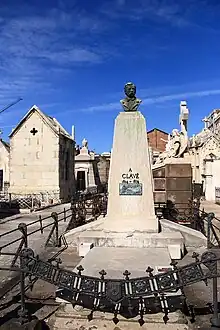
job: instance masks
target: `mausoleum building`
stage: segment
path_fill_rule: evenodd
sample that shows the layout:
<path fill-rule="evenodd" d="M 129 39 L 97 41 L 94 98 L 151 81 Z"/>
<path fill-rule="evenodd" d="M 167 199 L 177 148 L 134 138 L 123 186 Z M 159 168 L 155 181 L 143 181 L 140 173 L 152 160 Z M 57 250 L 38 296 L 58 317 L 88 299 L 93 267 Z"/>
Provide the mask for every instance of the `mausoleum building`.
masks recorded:
<path fill-rule="evenodd" d="M 53 203 L 70 200 L 75 191 L 74 168 L 74 157 L 75 143 L 72 136 L 66 131 L 56 119 L 44 114 L 35 104 L 12 131 L 9 137 L 10 139 L 10 191 L 12 194 L 25 196 L 26 195 L 34 194 L 40 198 L 43 203 Z"/>
<path fill-rule="evenodd" d="M 7 193 L 9 186 L 9 163 L 10 151 L 10 147 L 9 143 L 5 142 L 4 140 L 0 139 L 0 192 L 5 193 L 3 194 Z"/>

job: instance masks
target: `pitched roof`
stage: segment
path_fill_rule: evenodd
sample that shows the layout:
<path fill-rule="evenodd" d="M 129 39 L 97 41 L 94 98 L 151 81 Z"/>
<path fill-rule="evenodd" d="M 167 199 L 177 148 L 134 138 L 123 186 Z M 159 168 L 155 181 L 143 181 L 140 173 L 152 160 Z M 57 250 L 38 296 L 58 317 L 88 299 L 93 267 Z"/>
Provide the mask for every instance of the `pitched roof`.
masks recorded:
<path fill-rule="evenodd" d="M 37 112 L 42 119 L 52 130 L 57 135 L 61 134 L 62 135 L 72 140 L 72 136 L 66 131 L 56 119 L 51 117 L 47 115 L 43 112 L 35 105 L 30 108 L 30 109 L 27 113 L 21 120 L 18 124 L 12 131 L 9 136 L 11 138 L 18 130 L 30 116 L 33 112 Z"/>
<path fill-rule="evenodd" d="M 146 133 L 148 134 L 154 131 L 158 131 L 163 133 L 167 135 L 168 135 L 170 134 L 162 130 L 157 128 L 154 128 L 150 130 Z"/>
<path fill-rule="evenodd" d="M 7 142 L 1 139 L 0 140 L 1 142 L 7 150 L 8 151 L 10 151 L 10 144 Z"/>
<path fill-rule="evenodd" d="M 193 137 L 192 136 L 189 140 L 189 146 L 192 147 L 196 146 L 197 147 L 202 147 L 200 146 L 204 145 L 212 139 L 215 139 L 219 143 L 220 141 L 219 136 L 216 134 L 207 129 L 206 131 L 205 129 L 199 133 Z"/>

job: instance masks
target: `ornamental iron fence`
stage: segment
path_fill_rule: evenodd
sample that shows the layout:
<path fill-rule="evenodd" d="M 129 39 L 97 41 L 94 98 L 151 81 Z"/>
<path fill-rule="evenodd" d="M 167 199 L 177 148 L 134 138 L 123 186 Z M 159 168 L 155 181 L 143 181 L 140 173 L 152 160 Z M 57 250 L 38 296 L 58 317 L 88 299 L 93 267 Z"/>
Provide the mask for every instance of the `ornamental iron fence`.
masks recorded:
<path fill-rule="evenodd" d="M 54 285 L 58 288 L 58 296 L 74 305 L 78 305 L 91 310 L 87 320 L 92 320 L 94 311 L 108 312 L 113 314 L 113 321 L 116 325 L 119 321 L 118 314 L 128 319 L 139 315 L 138 321 L 141 327 L 145 322 L 143 317 L 147 314 L 152 314 L 160 312 L 164 312 L 163 323 L 167 323 L 169 319 L 169 313 L 179 310 L 186 314 L 191 316 L 191 322 L 195 320 L 196 311 L 192 305 L 188 305 L 184 292 L 184 287 L 203 281 L 206 285 L 211 278 L 213 283 L 213 303 L 211 307 L 213 311 L 213 317 L 211 320 L 212 327 L 216 327 L 220 326 L 220 319 L 218 313 L 217 284 L 217 279 L 220 275 L 218 268 L 218 263 L 219 259 L 214 252 L 209 250 L 203 253 L 200 259 L 198 253 L 193 253 L 192 257 L 194 261 L 186 265 L 179 267 L 177 262 L 173 260 L 171 263 L 171 269 L 163 273 L 154 274 L 153 268 L 148 266 L 146 270 L 147 275 L 139 278 L 131 278 L 131 274 L 127 269 L 123 273 L 123 279 L 107 279 L 107 274 L 105 270 L 99 270 L 100 277 L 96 277 L 86 276 L 82 274 L 84 270 L 80 264 L 77 268 L 77 272 L 72 272 L 60 267 L 61 260 L 54 260 L 50 262 L 41 260 L 31 248 L 25 248 L 19 253 L 20 263 L 20 288 L 21 292 L 20 301 L 20 311 L 18 315 L 20 324 L 30 323 L 31 317 L 26 309 L 25 300 L 25 290 L 26 286 L 25 279 L 28 276 L 29 285 L 33 286 L 37 279 L 41 279 Z M 1 267 L 0 269 L 18 271 L 18 268 L 8 267 Z M 6 253 L 6 255 L 11 255 L 11 253 Z"/>

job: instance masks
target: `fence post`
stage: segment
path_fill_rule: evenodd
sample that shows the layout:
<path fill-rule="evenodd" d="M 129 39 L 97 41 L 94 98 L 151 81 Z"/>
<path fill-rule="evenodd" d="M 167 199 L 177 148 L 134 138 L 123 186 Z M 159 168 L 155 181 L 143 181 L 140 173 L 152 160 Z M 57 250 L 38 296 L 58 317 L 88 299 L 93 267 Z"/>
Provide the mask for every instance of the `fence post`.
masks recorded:
<path fill-rule="evenodd" d="M 26 248 L 28 247 L 27 232 L 27 225 L 24 223 L 20 223 L 18 226 L 19 231 L 20 229 L 21 235 L 22 233 L 21 241 L 18 247 L 14 257 L 11 263 L 11 266 L 12 268 L 15 264 L 18 258 L 19 254 L 24 247 Z"/>
<path fill-rule="evenodd" d="M 39 219 L 40 225 L 41 234 L 43 234 L 43 230 L 42 221 L 42 217 L 43 216 L 39 215 Z"/>
<path fill-rule="evenodd" d="M 220 320 L 218 312 L 218 292 L 217 281 L 217 277 L 213 278 L 213 318 L 211 318 L 211 330 L 218 329 L 220 328 Z"/>
<path fill-rule="evenodd" d="M 19 317 L 19 323 L 22 325 L 28 321 L 28 313 L 26 309 L 25 308 L 25 272 L 24 274 L 22 267 L 23 269 L 23 256 L 24 255 L 20 254 L 20 268 L 22 269 L 20 273 L 20 282 L 21 300 L 21 308 L 18 313 Z"/>
<path fill-rule="evenodd" d="M 55 242 L 57 248 L 59 245 L 59 239 L 58 224 L 58 216 L 57 212 L 52 212 L 51 214 L 51 218 L 52 217 L 54 221 L 55 233 Z"/>
<path fill-rule="evenodd" d="M 213 280 L 213 289 L 212 287 L 213 295 L 213 316 L 210 320 L 211 324 L 211 328 L 212 330 L 216 329 L 216 330 L 220 328 L 220 320 L 218 310 L 218 290 L 217 281 L 218 279 L 216 275 L 215 277 L 214 275 L 212 282 Z M 218 271 L 217 266 L 218 268 L 217 260 L 213 263 L 215 263 L 215 269 L 212 270 L 215 272 L 215 275 L 219 274 L 218 273 Z"/>
<path fill-rule="evenodd" d="M 214 216 L 214 212 L 213 214 L 212 212 L 208 214 L 207 219 L 208 224 L 207 229 L 207 248 L 210 249 L 212 245 L 211 242 L 211 231 L 212 221 L 215 215 Z"/>
<path fill-rule="evenodd" d="M 70 221 L 73 227 L 69 228 L 71 229 L 76 227 L 76 199 L 72 198 L 71 203 L 71 214 L 72 212 L 71 217 L 71 221 Z"/>
<path fill-rule="evenodd" d="M 34 202 L 33 193 L 31 196 L 31 208 L 33 212 L 34 206 Z"/>
<path fill-rule="evenodd" d="M 11 206 L 12 202 L 11 193 L 9 193 L 9 203 L 10 209 L 12 205 Z"/>
<path fill-rule="evenodd" d="M 64 207 L 64 222 L 66 222 L 66 209 Z"/>

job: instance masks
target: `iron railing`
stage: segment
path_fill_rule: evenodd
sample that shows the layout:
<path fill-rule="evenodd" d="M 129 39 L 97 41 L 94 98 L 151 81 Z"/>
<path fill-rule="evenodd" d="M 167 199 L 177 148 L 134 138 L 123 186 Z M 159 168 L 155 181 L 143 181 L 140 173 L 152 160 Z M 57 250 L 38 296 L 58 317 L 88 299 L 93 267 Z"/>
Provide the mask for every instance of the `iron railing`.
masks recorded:
<path fill-rule="evenodd" d="M 215 187 L 215 202 L 216 204 L 220 204 L 220 187 Z"/>
<path fill-rule="evenodd" d="M 156 205 L 155 208 L 155 212 L 159 219 L 163 218 L 174 222 L 180 224 L 187 226 L 195 230 L 199 231 L 207 237 L 207 248 L 216 247 L 220 247 L 220 219 L 216 218 L 214 213 L 208 213 L 200 209 L 200 199 L 189 200 L 188 207 L 177 209 L 174 203 L 170 202 Z"/>
<path fill-rule="evenodd" d="M 93 319 L 93 312 L 98 311 L 112 313 L 114 317 L 112 319 L 115 324 L 119 323 L 118 314 L 128 319 L 140 316 L 138 321 L 141 327 L 145 322 L 143 317 L 147 314 L 154 314 L 160 312 L 164 313 L 163 322 L 167 323 L 169 319 L 168 314 L 177 310 L 181 310 L 184 314 L 191 317 L 191 322 L 194 322 L 197 314 L 196 307 L 189 305 L 184 293 L 184 288 L 192 284 L 203 281 L 207 284 L 211 278 L 213 282 L 213 303 L 209 303 L 209 314 L 213 313 L 212 319 L 210 320 L 213 327 L 218 327 L 220 323 L 217 292 L 217 279 L 220 275 L 218 268 L 219 257 L 212 251 L 207 251 L 202 254 L 200 259 L 197 253 L 191 254 L 194 261 L 186 265 L 178 267 L 178 263 L 173 260 L 170 265 L 170 269 L 162 273 L 154 274 L 154 270 L 149 266 L 146 270 L 147 275 L 137 278 L 130 278 L 131 273 L 126 269 L 123 273 L 124 279 L 110 279 L 106 278 L 107 272 L 104 270 L 99 271 L 100 277 L 91 277 L 82 274 L 84 270 L 80 264 L 77 268 L 77 272 L 72 272 L 59 267 L 59 261 L 56 261 L 56 266 L 51 262 L 41 260 L 38 256 L 35 255 L 33 250 L 25 248 L 19 253 L 20 263 L 20 310 L 18 314 L 18 318 L 16 322 L 20 324 L 27 324 L 31 321 L 31 316 L 26 308 L 25 299 L 25 291 L 27 287 L 25 284 L 25 277 L 29 275 L 29 280 L 32 286 L 38 279 L 51 283 L 58 288 L 59 297 L 70 302 L 74 305 L 79 305 L 92 311 L 88 316 L 89 321 Z M 0 268 L 12 271 L 19 269 L 11 267 Z M 5 255 L 13 255 L 10 252 Z"/>
<path fill-rule="evenodd" d="M 7 231 L 0 235 L 0 252 L 16 243 L 19 245 L 16 249 L 15 255 L 12 261 L 11 266 L 15 265 L 21 250 L 29 246 L 29 241 L 31 236 L 37 233 L 44 234 L 46 229 L 51 229 L 45 243 L 45 247 L 51 246 L 56 247 L 67 246 L 67 243 L 65 239 L 64 233 L 69 230 L 95 220 L 101 215 L 105 216 L 107 204 L 106 197 L 104 194 L 97 194 L 88 198 L 84 196 L 78 196 L 78 198 L 74 198 L 69 209 L 64 209 L 60 212 L 52 212 L 50 216 L 43 217 L 39 215 L 37 220 L 27 223 L 20 223 L 17 228 Z M 62 222 L 67 223 L 65 227 L 60 225 Z M 7 241 L 1 245 L 2 240 Z M 17 237 L 12 240 L 12 235 Z"/>

